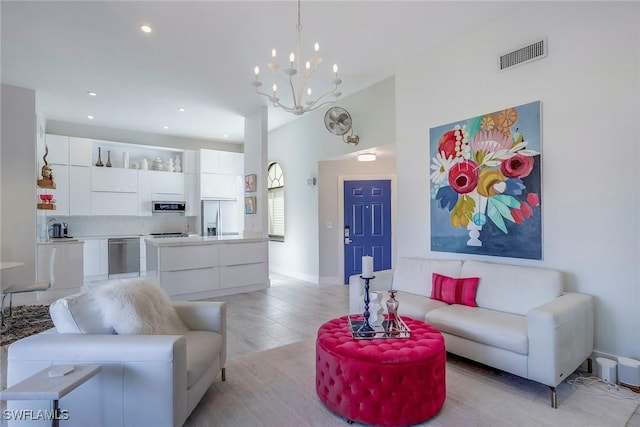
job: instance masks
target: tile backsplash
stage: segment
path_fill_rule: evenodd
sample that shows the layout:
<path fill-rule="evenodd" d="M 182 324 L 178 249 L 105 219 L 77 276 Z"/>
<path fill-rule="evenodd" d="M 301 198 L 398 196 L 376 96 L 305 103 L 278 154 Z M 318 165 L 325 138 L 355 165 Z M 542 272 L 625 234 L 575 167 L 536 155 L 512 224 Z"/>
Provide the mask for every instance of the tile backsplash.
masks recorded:
<path fill-rule="evenodd" d="M 131 216 L 74 216 L 66 217 L 62 216 L 44 218 L 50 224 L 57 222 L 67 222 L 69 229 L 69 235 L 77 238 L 99 236 L 114 236 L 146 234 L 164 232 L 172 232 L 195 233 L 196 229 L 195 225 L 197 217 L 186 216 L 170 214 L 163 214 L 143 217 Z M 38 218 L 39 222 L 43 219 Z"/>

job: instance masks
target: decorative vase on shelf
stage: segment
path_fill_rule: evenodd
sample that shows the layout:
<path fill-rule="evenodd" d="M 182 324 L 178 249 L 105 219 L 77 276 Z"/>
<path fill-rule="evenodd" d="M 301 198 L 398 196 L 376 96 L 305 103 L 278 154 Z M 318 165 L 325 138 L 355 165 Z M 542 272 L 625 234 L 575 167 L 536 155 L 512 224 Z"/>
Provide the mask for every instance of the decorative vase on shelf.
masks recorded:
<path fill-rule="evenodd" d="M 110 158 L 110 150 L 108 150 L 108 156 L 107 163 L 104 165 L 107 167 L 112 167 L 111 159 Z"/>
<path fill-rule="evenodd" d="M 130 167 L 129 154 L 128 152 L 123 152 L 122 165 L 123 168 L 128 168 Z"/>
<path fill-rule="evenodd" d="M 165 166 L 165 171 L 172 172 L 174 171 L 174 162 L 172 158 L 169 158 Z"/>
<path fill-rule="evenodd" d="M 174 172 L 182 172 L 181 160 L 179 156 L 176 156 L 174 162 Z"/>
<path fill-rule="evenodd" d="M 384 311 L 382 305 L 382 294 L 374 291 L 375 292 L 370 292 L 370 309 L 369 322 L 371 326 L 375 327 L 379 327 L 383 325 L 384 319 Z"/>
<path fill-rule="evenodd" d="M 102 161 L 101 158 L 101 147 L 98 147 L 98 159 L 95 165 L 95 166 L 100 167 L 104 166 Z"/>
<path fill-rule="evenodd" d="M 142 170 L 148 170 L 148 160 L 146 158 L 142 158 L 140 166 L 141 171 Z"/>

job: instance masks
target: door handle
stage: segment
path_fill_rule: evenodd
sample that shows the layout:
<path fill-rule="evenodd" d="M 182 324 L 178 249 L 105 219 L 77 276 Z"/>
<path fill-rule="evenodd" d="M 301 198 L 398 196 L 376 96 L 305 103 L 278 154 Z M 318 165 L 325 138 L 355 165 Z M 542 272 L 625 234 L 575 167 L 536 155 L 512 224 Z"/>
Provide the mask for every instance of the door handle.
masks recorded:
<path fill-rule="evenodd" d="M 346 237 L 344 239 L 344 244 L 349 244 L 353 241 L 350 238 Z"/>

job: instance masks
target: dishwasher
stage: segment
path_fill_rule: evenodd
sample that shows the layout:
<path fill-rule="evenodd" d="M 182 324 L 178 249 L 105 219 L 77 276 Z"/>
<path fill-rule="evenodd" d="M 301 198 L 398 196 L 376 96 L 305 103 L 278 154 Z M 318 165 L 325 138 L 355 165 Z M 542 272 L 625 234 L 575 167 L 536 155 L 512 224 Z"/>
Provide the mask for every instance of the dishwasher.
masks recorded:
<path fill-rule="evenodd" d="M 140 238 L 110 238 L 108 241 L 108 273 L 109 277 L 122 277 L 135 276 L 140 274 Z"/>

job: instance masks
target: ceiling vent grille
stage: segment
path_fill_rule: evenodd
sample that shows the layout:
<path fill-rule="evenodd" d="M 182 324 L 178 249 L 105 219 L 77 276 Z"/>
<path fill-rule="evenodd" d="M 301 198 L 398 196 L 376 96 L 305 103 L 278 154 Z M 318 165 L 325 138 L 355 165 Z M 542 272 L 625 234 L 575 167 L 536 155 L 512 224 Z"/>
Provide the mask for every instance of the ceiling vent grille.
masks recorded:
<path fill-rule="evenodd" d="M 547 57 L 547 43 L 546 39 L 541 39 L 525 46 L 506 53 L 499 57 L 499 66 L 500 70 L 504 70 L 516 66 L 532 62 Z"/>

